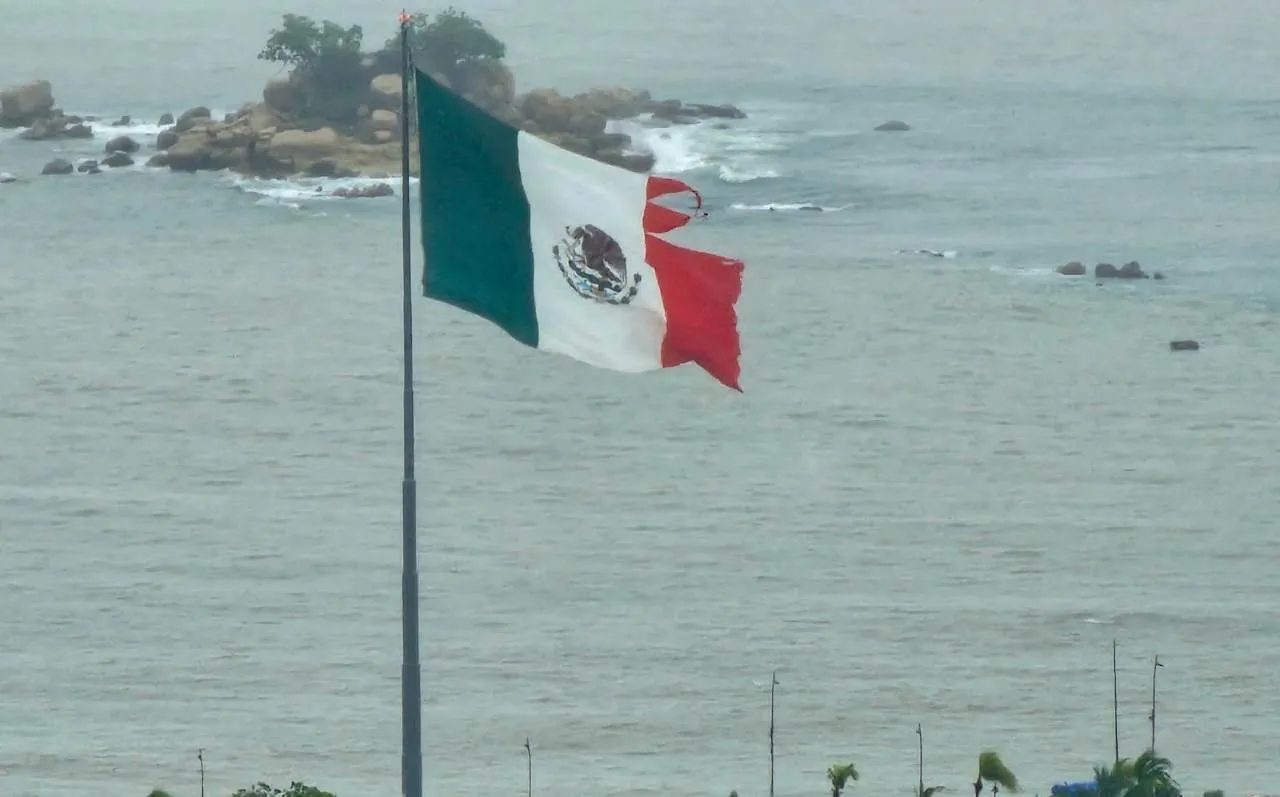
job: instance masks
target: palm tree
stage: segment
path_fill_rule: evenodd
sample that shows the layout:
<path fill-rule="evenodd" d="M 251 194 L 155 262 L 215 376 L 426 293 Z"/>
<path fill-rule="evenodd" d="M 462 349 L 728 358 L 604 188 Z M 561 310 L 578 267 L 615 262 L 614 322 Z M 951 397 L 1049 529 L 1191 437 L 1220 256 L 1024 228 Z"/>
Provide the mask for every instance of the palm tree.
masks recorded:
<path fill-rule="evenodd" d="M 859 776 L 854 763 L 832 765 L 827 772 L 827 776 L 830 782 L 832 797 L 840 797 L 849 781 L 857 781 Z"/>
<path fill-rule="evenodd" d="M 1124 797 L 1133 785 L 1132 768 L 1132 762 L 1128 759 L 1120 759 L 1110 766 L 1099 766 L 1094 768 L 1094 778 L 1097 785 L 1098 797 Z"/>
<path fill-rule="evenodd" d="M 1167 758 L 1160 756 L 1152 749 L 1141 754 L 1132 762 L 1132 784 L 1125 797 L 1180 797 L 1181 793 L 1179 785 L 1172 775 L 1172 762 Z"/>
<path fill-rule="evenodd" d="M 1005 790 L 1012 793 L 1018 792 L 1018 782 L 1016 776 L 1004 764 L 997 753 L 993 751 L 984 751 L 978 757 L 978 776 L 973 785 L 975 797 L 980 797 L 984 786 L 984 782 L 991 782 L 993 797 L 999 793 L 1001 786 Z"/>

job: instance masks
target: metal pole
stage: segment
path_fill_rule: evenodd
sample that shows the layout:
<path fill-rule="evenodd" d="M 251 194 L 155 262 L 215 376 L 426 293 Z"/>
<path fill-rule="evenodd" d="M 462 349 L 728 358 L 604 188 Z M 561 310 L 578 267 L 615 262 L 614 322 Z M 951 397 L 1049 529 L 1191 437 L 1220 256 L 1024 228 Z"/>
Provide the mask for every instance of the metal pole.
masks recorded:
<path fill-rule="evenodd" d="M 1157 669 L 1163 667 L 1158 655 L 1154 656 L 1152 680 L 1152 695 L 1151 712 L 1149 717 L 1151 724 L 1151 751 L 1154 753 L 1156 746 L 1156 683 Z"/>
<path fill-rule="evenodd" d="M 775 728 L 775 705 L 776 687 L 779 683 L 776 677 L 776 670 L 772 672 L 771 681 L 770 704 L 769 745 L 769 797 L 774 797 L 775 775 L 774 750 Z"/>
<path fill-rule="evenodd" d="M 203 748 L 198 749 L 198 757 L 200 773 L 200 791 L 201 797 L 205 797 L 205 770 L 203 756 Z"/>
<path fill-rule="evenodd" d="M 413 352 L 411 286 L 410 116 L 409 92 L 412 84 L 408 38 L 411 18 L 404 12 L 400 15 L 402 60 L 402 100 L 401 105 L 402 163 L 403 351 L 403 425 L 404 467 L 402 486 L 402 527 L 403 549 L 402 582 L 402 625 L 403 647 L 402 672 L 402 797 L 422 797 L 423 789 L 421 678 L 419 631 L 419 585 L 417 547 L 414 408 L 413 393 Z"/>
<path fill-rule="evenodd" d="M 1120 758 L 1119 733 L 1118 708 L 1118 678 L 1117 655 L 1117 643 L 1113 638 L 1113 717 L 1114 733 L 1115 755 L 1114 761 L 1118 762 Z"/>
<path fill-rule="evenodd" d="M 918 738 L 918 745 L 919 759 L 918 764 L 919 780 L 917 797 L 923 797 L 924 793 L 923 766 L 923 745 L 922 726 L 918 722 L 916 730 Z"/>
<path fill-rule="evenodd" d="M 526 751 L 528 762 L 528 784 L 527 791 L 528 797 L 532 797 L 533 774 L 532 759 L 532 752 L 529 738 L 527 737 L 524 746 Z"/>

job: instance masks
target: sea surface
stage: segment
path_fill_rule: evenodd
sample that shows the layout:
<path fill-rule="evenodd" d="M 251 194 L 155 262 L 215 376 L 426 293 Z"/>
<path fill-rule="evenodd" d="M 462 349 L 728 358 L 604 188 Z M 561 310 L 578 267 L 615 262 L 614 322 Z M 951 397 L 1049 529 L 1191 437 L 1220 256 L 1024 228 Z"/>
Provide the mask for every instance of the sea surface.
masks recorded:
<path fill-rule="evenodd" d="M 1150 742 L 1151 657 L 1160 654 L 1157 739 L 1187 791 L 1280 792 L 1280 469 L 1280 18 L 1272 0 L 985 0 L 619 2 L 478 0 L 465 5 L 506 41 L 521 88 L 625 84 L 692 101 L 739 103 L 747 121 L 639 134 L 665 172 L 689 180 L 706 193 L 712 216 L 673 239 L 745 259 L 743 395 L 726 390 L 693 367 L 642 376 L 615 375 L 520 347 L 487 323 L 420 298 L 415 303 L 427 793 L 460 797 L 523 794 L 530 739 L 536 795 L 678 797 L 767 795 L 769 674 L 777 669 L 777 794 L 824 795 L 826 767 L 851 759 L 863 775 L 850 794 L 910 795 L 916 782 L 916 722 L 924 726 L 926 781 L 966 794 L 980 750 L 997 749 L 1033 795 L 1112 758 L 1111 642 L 1118 639 L 1121 753 L 1135 756 Z M 0 13 L 0 85 L 47 77 L 67 112 L 134 117 L 129 131 L 99 126 L 94 141 L 31 143 L 0 133 L 0 168 L 23 179 L 0 187 L 0 796 L 200 794 L 197 753 L 203 749 L 209 797 L 257 782 L 301 779 L 352 797 L 400 793 L 400 218 L 398 200 L 323 200 L 312 185 L 126 169 L 90 177 L 39 177 L 48 158 L 89 156 L 120 131 L 151 144 L 160 114 L 202 104 L 226 111 L 256 97 L 275 69 L 254 56 L 283 11 L 363 24 L 372 44 L 391 34 L 398 5 L 340 0 L 303 3 L 8 2 Z M 1061 263 L 1136 260 L 1167 280 L 1102 285 L 1053 273 Z M 909 122 L 906 134 L 872 133 L 889 118 Z M 1170 353 L 1175 338 L 1199 339 L 1200 352 Z"/>

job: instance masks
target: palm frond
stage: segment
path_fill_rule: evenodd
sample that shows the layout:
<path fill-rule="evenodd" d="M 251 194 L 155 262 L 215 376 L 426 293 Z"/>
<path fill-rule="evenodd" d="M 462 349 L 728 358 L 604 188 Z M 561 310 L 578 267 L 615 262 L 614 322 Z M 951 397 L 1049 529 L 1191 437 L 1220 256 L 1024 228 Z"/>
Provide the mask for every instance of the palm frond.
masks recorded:
<path fill-rule="evenodd" d="M 984 751 L 979 755 L 978 764 L 979 779 L 997 784 L 1006 791 L 1014 793 L 1019 791 L 1017 778 L 1002 761 L 997 753 L 993 751 Z"/>

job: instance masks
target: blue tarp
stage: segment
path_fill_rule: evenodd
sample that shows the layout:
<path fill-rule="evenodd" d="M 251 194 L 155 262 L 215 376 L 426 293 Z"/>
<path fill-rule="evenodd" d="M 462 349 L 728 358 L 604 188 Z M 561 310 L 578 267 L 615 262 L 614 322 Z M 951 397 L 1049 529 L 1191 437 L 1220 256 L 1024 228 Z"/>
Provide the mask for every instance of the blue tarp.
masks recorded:
<path fill-rule="evenodd" d="M 1051 789 L 1051 793 L 1052 797 L 1085 797 L 1085 795 L 1096 794 L 1098 790 L 1096 781 L 1086 781 L 1084 782 L 1067 782 L 1059 784 L 1055 784 Z"/>

